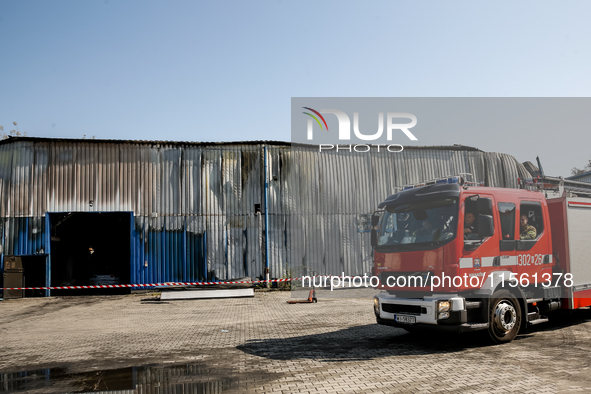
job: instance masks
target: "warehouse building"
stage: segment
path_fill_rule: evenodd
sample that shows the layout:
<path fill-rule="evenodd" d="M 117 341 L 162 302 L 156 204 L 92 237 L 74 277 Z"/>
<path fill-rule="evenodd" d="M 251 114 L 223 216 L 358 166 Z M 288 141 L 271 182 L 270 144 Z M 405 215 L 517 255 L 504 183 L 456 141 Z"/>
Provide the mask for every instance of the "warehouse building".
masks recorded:
<path fill-rule="evenodd" d="M 318 152 L 318 147 L 266 141 L 215 143 L 30 138 L 22 137 L 0 141 L 0 222 L 2 265 L 6 256 L 23 256 L 27 263 L 27 285 L 84 285 L 97 272 L 110 273 L 124 283 L 136 284 L 237 278 L 247 276 L 263 278 L 267 265 L 271 278 L 282 278 L 297 273 L 341 274 L 355 275 L 370 272 L 372 257 L 368 225 L 368 219 L 379 203 L 401 186 L 451 174 L 468 173 L 489 186 L 516 187 L 518 178 L 530 177 L 529 172 L 510 155 L 486 152 L 463 146 L 407 147 L 401 152 L 352 153 L 347 151 Z"/>
<path fill-rule="evenodd" d="M 587 172 L 584 172 L 577 175 L 574 175 L 566 178 L 566 179 L 580 182 L 584 182 L 591 183 L 591 171 Z"/>

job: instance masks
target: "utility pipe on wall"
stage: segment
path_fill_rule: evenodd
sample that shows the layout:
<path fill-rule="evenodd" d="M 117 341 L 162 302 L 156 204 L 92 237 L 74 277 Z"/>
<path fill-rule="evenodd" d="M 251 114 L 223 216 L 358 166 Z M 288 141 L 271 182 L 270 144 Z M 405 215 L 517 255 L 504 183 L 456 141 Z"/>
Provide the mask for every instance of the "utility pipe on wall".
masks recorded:
<path fill-rule="evenodd" d="M 269 281 L 270 277 L 269 270 L 269 253 L 268 230 L 269 223 L 268 216 L 268 176 L 267 153 L 267 148 L 265 145 L 264 150 L 264 204 L 265 226 L 265 276 L 267 281 L 266 284 L 269 288 Z"/>

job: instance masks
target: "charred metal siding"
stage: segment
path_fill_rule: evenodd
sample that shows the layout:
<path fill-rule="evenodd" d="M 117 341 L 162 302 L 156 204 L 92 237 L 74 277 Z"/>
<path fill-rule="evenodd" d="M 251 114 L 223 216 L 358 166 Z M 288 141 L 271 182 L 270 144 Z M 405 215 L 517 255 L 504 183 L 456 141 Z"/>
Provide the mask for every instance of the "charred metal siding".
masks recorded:
<path fill-rule="evenodd" d="M 391 153 L 384 150 L 372 154 L 329 151 L 321 154 L 308 147 L 270 147 L 268 151 L 269 169 L 269 234 L 270 270 L 274 278 L 314 271 L 321 274 L 362 274 L 370 272 L 372 261 L 372 251 L 369 234 L 356 232 L 359 215 L 372 213 L 380 202 L 395 192 L 397 187 L 439 177 L 462 173 L 472 173 L 476 180 L 485 182 L 488 186 L 507 187 L 517 187 L 517 178 L 524 178 L 529 174 L 511 155 L 481 152 L 474 149 L 459 147 L 440 147 L 407 149 L 399 153 Z"/>
<path fill-rule="evenodd" d="M 268 170 L 269 256 L 271 277 L 276 278 L 302 272 L 362 274 L 369 271 L 371 264 L 370 234 L 357 232 L 359 215 L 370 214 L 380 202 L 402 185 L 442 176 L 468 172 L 491 186 L 516 187 L 518 177 L 525 178 L 529 176 L 525 168 L 509 155 L 482 152 L 468 146 L 407 148 L 402 152 L 351 153 L 346 151 L 317 153 L 317 147 L 272 143 L 207 144 L 128 141 L 61 140 L 25 138 L 0 143 L 0 227 L 4 254 L 41 254 L 47 251 L 49 239 L 46 220 L 46 212 L 131 212 L 131 283 L 147 283 L 171 281 L 193 281 L 214 276 L 221 279 L 263 275 L 265 255 L 263 195 L 264 191 L 263 146 L 268 146 Z M 258 214 L 255 209 L 256 203 L 262 206 Z"/>

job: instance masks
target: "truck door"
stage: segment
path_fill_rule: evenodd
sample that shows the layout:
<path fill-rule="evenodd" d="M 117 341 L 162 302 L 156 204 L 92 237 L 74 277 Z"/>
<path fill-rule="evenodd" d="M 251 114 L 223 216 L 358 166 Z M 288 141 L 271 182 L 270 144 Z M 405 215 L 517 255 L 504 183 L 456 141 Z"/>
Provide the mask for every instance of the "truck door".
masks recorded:
<path fill-rule="evenodd" d="M 464 216 L 463 226 L 464 228 L 464 246 L 462 256 L 459 263 L 460 275 L 467 274 L 470 276 L 484 276 L 486 271 L 486 267 L 491 267 L 496 258 L 498 259 L 498 231 L 496 223 L 496 214 L 493 208 L 493 200 L 492 196 L 481 194 L 480 195 L 468 196 L 463 200 Z M 492 218 L 493 228 L 493 233 L 488 235 L 484 234 L 483 221 L 484 217 Z"/>

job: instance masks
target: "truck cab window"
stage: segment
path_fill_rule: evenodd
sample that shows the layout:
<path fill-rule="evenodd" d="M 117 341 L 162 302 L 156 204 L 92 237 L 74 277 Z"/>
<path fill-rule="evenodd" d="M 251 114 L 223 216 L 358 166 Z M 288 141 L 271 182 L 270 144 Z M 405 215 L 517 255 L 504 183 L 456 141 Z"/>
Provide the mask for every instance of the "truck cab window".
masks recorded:
<path fill-rule="evenodd" d="M 455 237 L 457 222 L 457 199 L 450 198 L 446 199 L 403 204 L 398 206 L 388 207 L 382 219 L 378 235 L 377 248 L 386 248 L 390 251 L 407 250 L 426 250 L 433 249 L 451 241 Z"/>
<path fill-rule="evenodd" d="M 479 240 L 478 229 L 478 216 L 476 200 L 472 197 L 469 197 L 464 200 L 465 209 L 464 214 L 464 227 L 463 231 L 465 240 Z"/>
<path fill-rule="evenodd" d="M 514 203 L 502 202 L 498 204 L 498 208 L 500 217 L 501 228 L 502 234 L 502 240 L 515 240 L 515 221 L 516 207 Z"/>
<path fill-rule="evenodd" d="M 464 199 L 464 227 L 463 231 L 465 240 L 481 240 L 491 235 L 490 232 L 495 230 L 494 228 L 490 228 L 490 222 L 492 219 L 492 201 L 490 198 L 473 195 Z M 482 220 L 489 223 L 485 228 L 478 228 L 483 225 Z"/>
<path fill-rule="evenodd" d="M 464 201 L 464 243 L 466 250 L 476 250 L 486 239 L 494 234 L 494 223 L 492 214 L 492 199 L 485 197 L 476 195 L 467 197 Z"/>
<path fill-rule="evenodd" d="M 521 240 L 535 240 L 539 238 L 544 228 L 541 204 L 534 202 L 523 202 L 520 206 L 519 227 L 520 231 L 519 238 Z"/>

